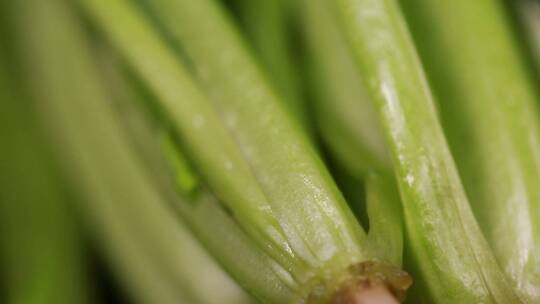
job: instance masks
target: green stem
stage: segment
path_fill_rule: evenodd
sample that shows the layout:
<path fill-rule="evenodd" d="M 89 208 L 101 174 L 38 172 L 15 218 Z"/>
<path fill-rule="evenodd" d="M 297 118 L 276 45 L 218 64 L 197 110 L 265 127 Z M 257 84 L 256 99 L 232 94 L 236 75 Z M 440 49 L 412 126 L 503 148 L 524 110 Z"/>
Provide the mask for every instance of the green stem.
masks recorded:
<path fill-rule="evenodd" d="M 409 0 L 404 7 L 410 12 L 411 25 L 435 93 L 446 133 L 474 211 L 501 267 L 513 281 L 516 288 L 524 300 L 533 303 L 540 301 L 540 187 L 540 124 L 537 105 L 538 99 L 537 91 L 512 31 L 510 22 L 502 5 L 494 1 L 454 1 L 450 4 L 433 5 L 430 1 Z"/>
<path fill-rule="evenodd" d="M 399 203 L 396 186 L 391 173 L 391 162 L 376 112 L 363 84 L 354 60 L 353 55 L 338 22 L 334 7 L 322 0 L 306 0 L 303 5 L 306 33 L 309 39 L 318 81 L 315 86 L 322 93 L 315 105 L 318 124 L 324 139 L 342 167 L 354 178 L 352 182 L 356 183 L 356 187 L 360 187 L 360 180 L 367 179 L 367 211 L 369 219 L 369 229 L 368 238 L 375 257 L 401 265 L 403 242 L 403 232 L 402 213 Z"/>
<path fill-rule="evenodd" d="M 338 0 L 337 4 L 343 17 L 343 23 L 353 48 L 358 65 L 368 89 L 369 95 L 379 109 L 394 162 L 403 204 L 408 235 L 414 257 L 419 266 L 419 273 L 433 302 L 442 303 L 520 303 L 497 264 L 480 230 L 471 210 L 435 111 L 431 93 L 397 1 L 391 0 Z"/>

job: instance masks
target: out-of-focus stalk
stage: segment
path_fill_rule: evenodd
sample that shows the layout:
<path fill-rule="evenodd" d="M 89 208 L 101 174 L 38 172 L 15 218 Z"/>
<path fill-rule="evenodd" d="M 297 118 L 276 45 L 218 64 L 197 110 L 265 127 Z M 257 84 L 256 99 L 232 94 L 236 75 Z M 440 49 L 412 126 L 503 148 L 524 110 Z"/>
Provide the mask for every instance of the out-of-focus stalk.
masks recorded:
<path fill-rule="evenodd" d="M 410 245 L 418 268 L 416 274 L 431 302 L 442 303 L 521 303 L 497 263 L 472 213 L 436 113 L 429 87 L 397 1 L 391 0 L 339 0 L 335 2 L 342 17 L 343 25 L 353 49 L 357 63 L 371 98 L 378 107 L 392 155 L 401 195 Z"/>
<path fill-rule="evenodd" d="M 403 7 L 410 15 L 409 21 L 440 109 L 443 125 L 473 209 L 501 267 L 513 281 L 515 287 L 526 302 L 535 303 L 540 302 L 540 186 L 540 122 L 538 116 L 538 91 L 526 65 L 503 6 L 499 1 L 491 0 L 469 1 L 461 0 L 436 4 L 427 0 L 403 0 Z"/>
<path fill-rule="evenodd" d="M 80 303 L 89 303 L 89 291 L 82 250 L 82 243 L 78 234 L 79 230 L 75 222 L 75 214 L 68 202 L 67 196 L 51 163 L 52 158 L 31 114 L 28 101 L 19 90 L 8 70 L 3 64 L 3 55 L 0 59 L 0 137 L 2 144 L 0 151 L 0 249 L 0 266 L 5 292 L 0 297 L 0 301 L 7 304 Z"/>
<path fill-rule="evenodd" d="M 540 71 L 540 1 L 536 0 L 519 0 L 517 1 L 511 1 L 511 5 L 514 5 L 520 18 L 521 18 L 521 22 L 526 33 L 526 38 L 535 60 L 537 66 L 537 70 Z"/>
<path fill-rule="evenodd" d="M 241 303 L 247 301 L 246 297 L 212 262 L 166 207 L 161 194 L 155 188 L 143 169 L 118 123 L 119 117 L 115 116 L 108 98 L 99 84 L 96 70 L 79 24 L 75 19 L 66 2 L 59 0 L 46 1 L 26 1 L 16 5 L 23 48 L 33 51 L 25 54 L 25 67 L 38 113 L 57 149 L 57 154 L 73 178 L 78 190 L 85 195 L 87 204 L 82 206 L 83 213 L 90 215 L 95 231 L 102 241 L 130 291 L 138 301 L 149 303 Z"/>

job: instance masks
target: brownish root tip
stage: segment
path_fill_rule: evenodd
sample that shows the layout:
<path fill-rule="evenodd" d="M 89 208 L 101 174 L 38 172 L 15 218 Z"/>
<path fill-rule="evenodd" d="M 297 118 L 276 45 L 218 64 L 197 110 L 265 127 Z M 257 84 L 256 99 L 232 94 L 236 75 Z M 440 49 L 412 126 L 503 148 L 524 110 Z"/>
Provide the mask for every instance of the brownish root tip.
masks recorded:
<path fill-rule="evenodd" d="M 409 274 L 389 264 L 371 261 L 367 261 L 350 267 L 349 272 L 349 278 L 342 282 L 341 286 L 335 291 L 331 299 L 330 303 L 335 304 L 396 304 L 405 300 L 406 290 L 412 285 L 412 279 Z"/>
<path fill-rule="evenodd" d="M 362 281 L 355 284 L 349 284 L 336 292 L 331 302 L 333 304 L 398 304 L 399 302 L 383 284 L 373 284 L 373 282 L 367 281 Z"/>

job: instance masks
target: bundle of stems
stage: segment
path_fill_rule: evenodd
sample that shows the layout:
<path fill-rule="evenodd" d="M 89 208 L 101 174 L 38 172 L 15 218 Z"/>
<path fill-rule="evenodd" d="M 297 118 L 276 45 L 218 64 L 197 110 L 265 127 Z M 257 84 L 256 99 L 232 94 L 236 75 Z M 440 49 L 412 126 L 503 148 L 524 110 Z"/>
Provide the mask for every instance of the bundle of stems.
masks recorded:
<path fill-rule="evenodd" d="M 126 1 L 118 0 L 107 2 L 81 1 L 82 5 L 129 67 L 154 95 L 153 104 L 157 109 L 156 117 L 173 138 L 173 149 L 168 150 L 169 158 L 188 165 L 182 167 L 200 183 L 199 189 L 190 189 L 189 185 L 178 185 L 194 201 L 213 195 L 232 212 L 232 218 L 242 231 L 235 231 L 256 247 L 261 259 L 267 260 L 274 274 L 259 274 L 266 279 L 276 278 L 279 289 L 271 285 L 251 287 L 257 280 L 245 280 L 244 268 L 235 270 L 237 261 L 224 263 L 239 280 L 262 301 L 273 300 L 280 288 L 291 294 L 281 293 L 287 300 L 321 302 L 355 294 L 366 285 L 379 285 L 401 298 L 411 281 L 388 261 L 378 258 L 375 248 L 353 216 L 322 163 L 304 134 L 283 108 L 277 94 L 267 82 L 222 9 L 213 1 L 143 1 L 141 5 L 149 10 L 150 19 L 141 9 Z M 190 223 L 212 252 L 227 250 L 222 240 L 218 249 L 196 223 Z M 192 221 L 185 206 L 178 206 L 188 223 Z M 181 50 L 180 54 L 168 45 L 163 35 Z M 219 259 L 225 254 L 221 252 L 215 256 Z M 229 77 L 234 68 L 235 77 Z M 250 278 L 255 270 L 251 269 Z"/>
<path fill-rule="evenodd" d="M 533 38 L 533 1 L 521 0 L 524 27 L 518 29 L 502 0 L 453 1 L 407 0 L 226 0 L 26 0 L 0 4 L 0 64 L 1 138 L 8 148 L 1 149 L 0 198 L 2 261 L 10 303 L 89 303 L 97 299 L 88 283 L 80 232 L 91 234 L 127 294 L 137 303 L 327 303 L 331 304 L 458 303 L 537 303 L 540 299 L 540 191 L 540 144 L 537 78 L 528 63 L 532 62 L 517 36 L 523 28 Z"/>

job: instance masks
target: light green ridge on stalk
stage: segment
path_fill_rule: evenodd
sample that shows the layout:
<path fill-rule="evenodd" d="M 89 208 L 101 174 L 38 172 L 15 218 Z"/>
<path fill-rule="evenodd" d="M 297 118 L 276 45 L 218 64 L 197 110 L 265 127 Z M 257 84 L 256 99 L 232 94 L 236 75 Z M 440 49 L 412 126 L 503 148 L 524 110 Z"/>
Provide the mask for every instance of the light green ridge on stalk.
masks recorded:
<path fill-rule="evenodd" d="M 42 139 L 33 122 L 33 116 L 28 113 L 28 101 L 16 92 L 13 83 L 4 69 L 0 65 L 0 103 L 2 107 L 0 114 L 0 137 L 2 141 L 0 152 L 0 244 L 0 267 L 5 291 L 0 298 L 2 303 L 11 304 L 31 304 L 52 303 L 65 304 L 89 302 L 89 295 L 81 245 L 78 235 L 72 211 L 49 163 L 50 157 L 45 151 Z"/>
<path fill-rule="evenodd" d="M 125 280 L 131 282 L 131 291 L 152 303 L 177 303 L 183 300 L 187 303 L 237 303 L 246 301 L 244 295 L 209 260 L 164 206 L 164 202 L 131 149 L 108 100 L 98 82 L 98 75 L 82 36 L 84 35 L 62 0 L 43 1 L 21 1 L 21 36 L 27 49 L 32 50 L 25 58 L 33 94 L 38 101 L 37 109 L 58 149 L 58 155 L 83 189 L 88 198 L 85 209 L 95 222 L 96 232 L 104 238 L 105 246 L 121 270 Z M 222 255 L 229 258 L 234 256 L 241 268 L 245 264 L 244 260 L 238 261 L 239 256 L 257 261 L 249 251 L 243 253 L 241 245 L 231 250 L 226 244 L 237 241 L 236 230 L 231 230 L 203 214 L 194 216 L 194 221 L 209 220 L 201 230 L 211 236 L 211 231 L 219 231 L 218 236 L 232 232 L 228 241 L 210 237 L 214 243 L 225 242 Z M 266 270 L 261 262 L 260 268 L 252 268 L 253 281 L 272 280 L 272 272 Z M 177 274 L 167 275 L 159 269 L 159 265 L 168 267 Z"/>
<path fill-rule="evenodd" d="M 301 83 L 298 72 L 294 68 L 298 66 L 294 60 L 290 43 L 292 40 L 291 34 L 293 7 L 295 1 L 269 0 L 254 1 L 248 0 L 235 0 L 238 2 L 240 17 L 243 29 L 254 48 L 261 62 L 270 76 L 270 80 L 281 95 L 280 101 L 283 101 L 287 110 L 289 110 L 302 126 L 309 132 L 311 128 L 308 114 L 301 90 Z"/>
<path fill-rule="evenodd" d="M 239 38 L 215 3 L 206 1 L 149 1 L 148 5 L 182 46 L 212 102 L 208 103 L 189 79 L 179 62 L 128 2 L 120 0 L 110 1 L 106 4 L 96 0 L 81 1 L 93 17 L 108 34 L 111 41 L 127 59 L 158 97 L 172 119 L 174 129 L 178 134 L 187 156 L 218 198 L 230 207 L 233 213 L 237 212 L 239 201 L 247 204 L 241 208 L 259 205 L 264 211 L 255 208 L 237 219 L 265 251 L 298 282 L 295 293 L 304 298 L 315 285 L 325 289 L 323 297 L 339 283 L 337 277 L 346 272 L 347 267 L 365 259 L 367 249 L 362 246 L 366 235 L 355 220 L 311 146 L 283 110 Z M 208 159 L 201 159 L 198 154 L 217 154 L 228 156 L 223 169 L 217 161 L 214 167 L 208 165 Z M 254 224 L 260 224 L 261 219 L 272 224 L 267 226 L 253 234 Z M 189 107 L 198 107 L 195 126 L 191 126 L 194 110 Z M 257 220 L 252 214 L 262 214 Z M 184 111 L 172 111 L 176 109 L 184 107 Z"/>
<path fill-rule="evenodd" d="M 401 195 L 410 245 L 419 269 L 417 274 L 426 285 L 424 292 L 429 294 L 433 303 L 521 303 L 496 261 L 472 213 L 438 119 L 430 90 L 397 1 L 391 0 L 337 0 L 337 5 L 343 17 L 343 24 L 353 48 L 359 69 L 363 76 L 370 96 L 379 109 L 392 154 Z"/>
<path fill-rule="evenodd" d="M 367 208 L 370 227 L 368 237 L 378 257 L 386 259 L 401 266 L 403 241 L 401 211 L 395 183 L 392 176 L 392 166 L 376 110 L 370 100 L 364 87 L 353 57 L 351 50 L 339 25 L 334 7 L 323 0 L 306 0 L 301 7 L 304 14 L 304 26 L 309 42 L 318 80 L 316 86 L 323 93 L 316 101 L 315 107 L 317 115 L 318 126 L 332 153 L 336 155 L 338 160 L 348 173 L 356 178 L 356 182 L 363 179 L 367 179 Z"/>
<path fill-rule="evenodd" d="M 272 213 L 265 197 L 255 180 L 248 164 L 244 161 L 241 153 L 216 112 L 193 81 L 182 65 L 160 37 L 158 32 L 154 30 L 130 2 L 123 0 L 114 0 L 107 3 L 95 0 L 83 0 L 82 2 L 91 16 L 96 20 L 128 63 L 155 94 L 165 114 L 182 141 L 183 146 L 195 166 L 211 188 L 233 212 L 245 231 L 266 248 L 274 258 L 282 262 L 289 271 L 298 266 L 284 256 L 283 248 L 288 246 L 284 234 L 276 218 Z"/>
<path fill-rule="evenodd" d="M 432 86 L 438 100 L 443 124 L 474 211 L 500 265 L 511 279 L 523 299 L 535 303 L 540 302 L 540 135 L 536 89 L 525 64 L 503 7 L 498 1 L 482 0 L 472 2 L 463 0 L 435 4 L 431 1 L 409 0 L 403 2 L 404 9 L 411 14 L 410 22 Z"/>

